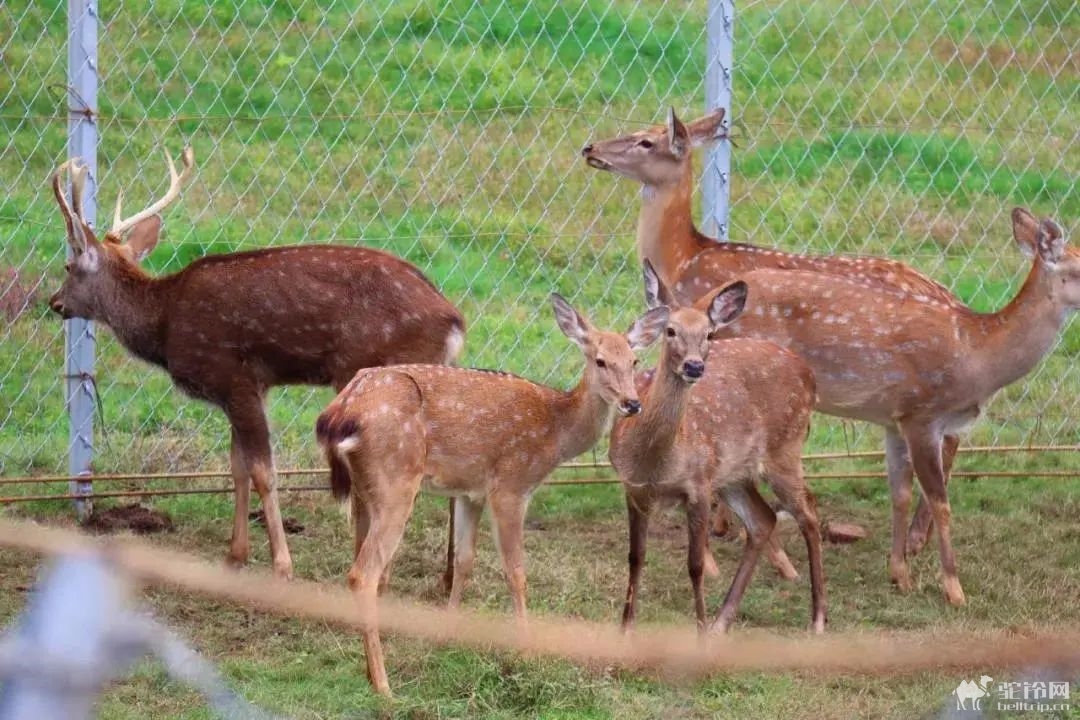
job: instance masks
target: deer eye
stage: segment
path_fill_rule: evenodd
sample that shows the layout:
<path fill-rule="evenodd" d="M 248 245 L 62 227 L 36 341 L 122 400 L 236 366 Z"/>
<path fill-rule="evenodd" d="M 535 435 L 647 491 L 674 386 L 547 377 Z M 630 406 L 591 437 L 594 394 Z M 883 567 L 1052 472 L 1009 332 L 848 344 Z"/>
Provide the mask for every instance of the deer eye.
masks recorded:
<path fill-rule="evenodd" d="M 606 366 L 606 362 L 602 359 L 597 357 L 596 362 L 596 366 L 600 368 L 605 368 Z"/>
<path fill-rule="evenodd" d="M 666 330 L 666 335 L 670 338 L 674 338 L 676 334 L 676 333 L 674 329 L 670 327 L 669 326 Z"/>
<path fill-rule="evenodd" d="M 645 149 L 651 149 L 655 144 L 650 140 L 644 138 L 638 141 L 637 145 Z"/>
<path fill-rule="evenodd" d="M 633 361 L 633 367 L 637 367 L 639 364 L 639 359 L 635 358 Z"/>

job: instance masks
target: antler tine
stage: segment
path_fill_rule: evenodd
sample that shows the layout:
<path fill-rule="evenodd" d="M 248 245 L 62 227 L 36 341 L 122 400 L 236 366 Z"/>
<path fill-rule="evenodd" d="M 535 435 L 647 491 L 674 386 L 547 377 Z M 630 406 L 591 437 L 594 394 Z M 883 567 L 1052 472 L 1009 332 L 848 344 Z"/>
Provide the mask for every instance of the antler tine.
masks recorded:
<path fill-rule="evenodd" d="M 68 160 L 59 165 L 53 176 L 52 185 L 53 191 L 63 216 L 67 232 L 69 243 L 78 251 L 84 250 L 86 246 L 86 239 L 83 227 L 81 197 L 87 172 L 87 166 L 81 163 L 81 159 L 76 157 Z M 68 201 L 63 182 L 64 173 L 70 173 L 72 185 L 72 197 L 75 208 L 74 212 Z"/>
<path fill-rule="evenodd" d="M 189 146 L 184 148 L 181 156 L 184 169 L 178 174 L 174 162 L 166 151 L 166 158 L 170 179 L 170 186 L 164 195 L 158 200 L 143 210 L 126 219 L 120 220 L 120 207 L 122 199 L 122 191 L 118 196 L 117 208 L 114 214 L 114 224 L 107 234 L 118 240 L 122 234 L 139 222 L 160 212 L 175 200 L 179 195 L 182 184 L 189 177 L 194 166 L 194 156 L 193 149 Z"/>
<path fill-rule="evenodd" d="M 73 218 L 73 214 L 64 191 L 62 177 L 69 167 L 76 159 L 69 159 L 59 165 L 53 175 L 52 181 L 52 185 L 55 197 L 66 222 L 70 229 Z"/>
<path fill-rule="evenodd" d="M 88 173 L 88 166 L 82 163 L 81 158 L 73 158 L 71 162 L 72 202 L 73 208 L 75 215 L 80 221 L 85 222 L 82 200 Z"/>
<path fill-rule="evenodd" d="M 112 225 L 114 229 L 122 223 L 122 216 L 121 214 L 123 197 L 124 193 L 122 188 L 119 188 L 118 190 Z"/>

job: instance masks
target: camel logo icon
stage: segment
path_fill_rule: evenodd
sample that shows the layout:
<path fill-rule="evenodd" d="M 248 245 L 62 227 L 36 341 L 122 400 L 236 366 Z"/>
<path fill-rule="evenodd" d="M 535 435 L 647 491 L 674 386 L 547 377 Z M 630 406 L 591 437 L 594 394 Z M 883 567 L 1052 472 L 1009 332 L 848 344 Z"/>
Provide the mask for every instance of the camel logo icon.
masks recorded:
<path fill-rule="evenodd" d="M 983 674 L 978 684 L 975 681 L 963 680 L 954 691 L 957 699 L 957 709 L 962 709 L 981 710 L 980 704 L 980 700 L 985 697 L 990 693 L 990 687 L 993 682 L 993 678 Z M 967 708 L 964 703 L 968 700 L 971 700 L 972 704 L 971 708 Z"/>

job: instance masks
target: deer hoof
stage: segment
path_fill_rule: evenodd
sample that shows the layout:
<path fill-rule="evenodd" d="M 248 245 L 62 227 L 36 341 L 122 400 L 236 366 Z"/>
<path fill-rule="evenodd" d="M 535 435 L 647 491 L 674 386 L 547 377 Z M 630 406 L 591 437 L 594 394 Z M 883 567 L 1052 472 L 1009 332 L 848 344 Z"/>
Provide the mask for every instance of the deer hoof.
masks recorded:
<path fill-rule="evenodd" d="M 944 592 L 947 600 L 953 607 L 960 607 L 966 605 L 966 598 L 958 579 L 956 578 L 946 578 L 944 582 Z"/>

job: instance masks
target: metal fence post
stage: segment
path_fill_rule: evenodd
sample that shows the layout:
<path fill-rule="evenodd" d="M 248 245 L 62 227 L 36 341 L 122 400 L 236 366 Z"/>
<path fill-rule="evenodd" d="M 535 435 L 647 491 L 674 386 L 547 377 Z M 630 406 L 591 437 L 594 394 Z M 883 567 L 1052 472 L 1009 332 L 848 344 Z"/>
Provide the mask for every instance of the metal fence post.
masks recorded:
<path fill-rule="evenodd" d="M 709 0 L 706 28 L 707 34 L 706 78 L 706 111 L 722 107 L 726 110 L 724 126 L 730 130 L 732 118 L 732 93 L 734 0 Z M 723 139 L 716 142 L 707 157 L 703 179 L 704 218 L 703 229 L 708 234 L 712 234 L 724 241 L 728 240 L 729 221 L 731 145 L 729 140 Z"/>
<path fill-rule="evenodd" d="M 68 0 L 68 56 L 69 94 L 68 152 L 70 157 L 80 157 L 88 167 L 88 177 L 83 204 L 86 221 L 93 227 L 96 220 L 97 167 L 96 160 L 98 133 L 96 117 L 98 78 L 97 36 L 98 16 L 97 0 Z M 93 322 L 74 318 L 65 322 L 66 383 L 65 388 L 69 420 L 69 473 L 73 476 L 90 476 L 93 451 L 93 416 L 96 397 L 94 382 L 95 334 Z M 88 481 L 72 481 L 70 493 L 89 496 L 92 492 L 92 484 Z M 92 501 L 79 499 L 74 502 L 78 516 L 82 520 L 92 512 Z M 69 258 L 72 252 L 69 245 L 67 251 Z"/>

